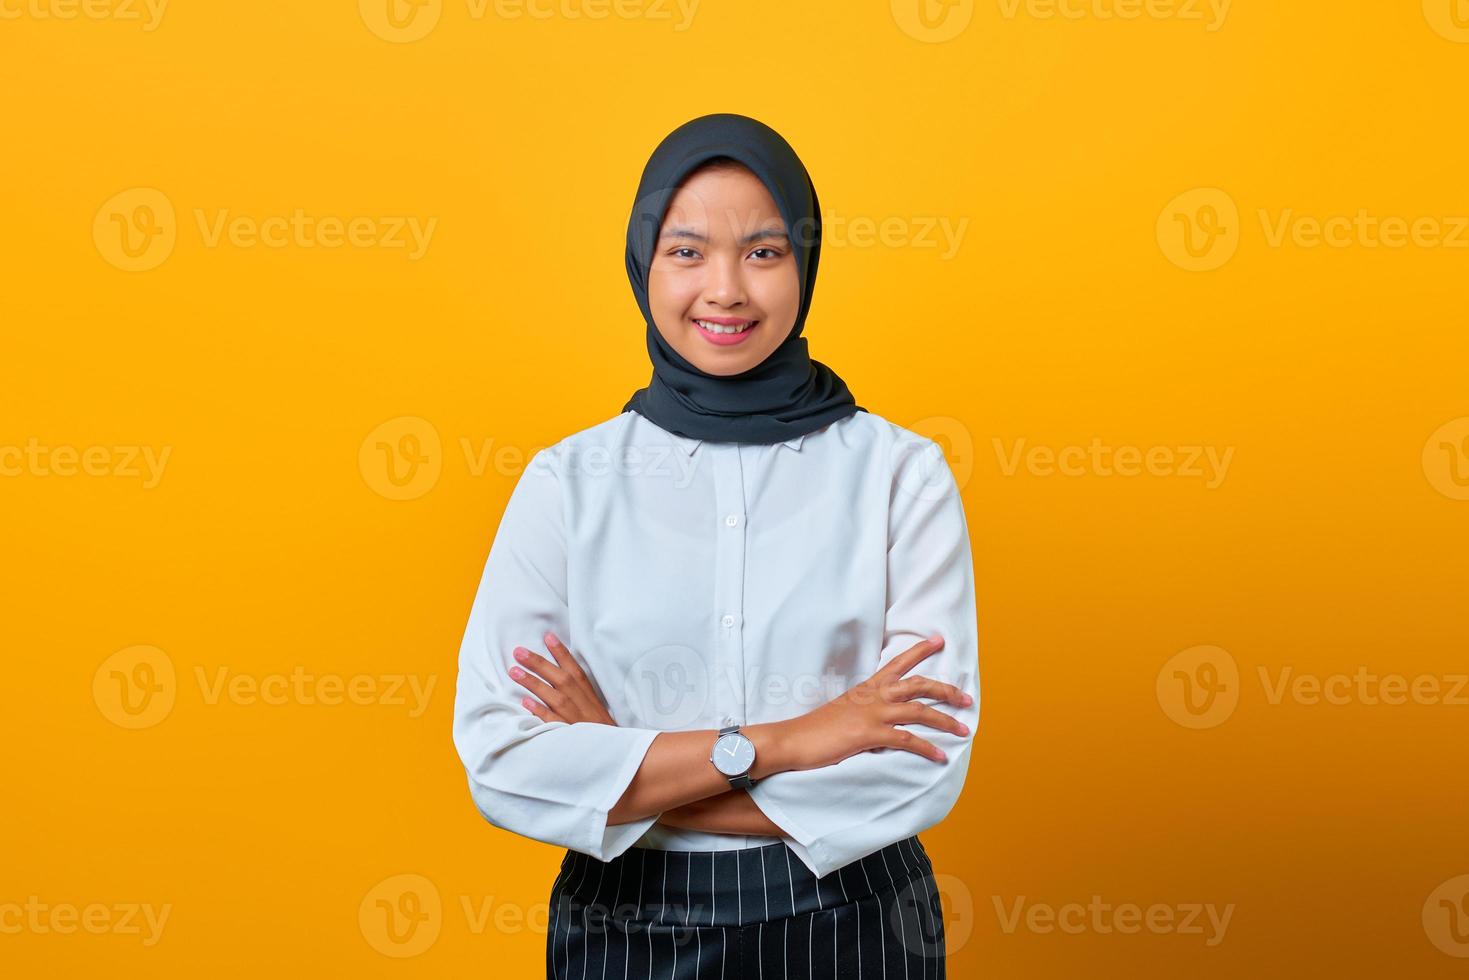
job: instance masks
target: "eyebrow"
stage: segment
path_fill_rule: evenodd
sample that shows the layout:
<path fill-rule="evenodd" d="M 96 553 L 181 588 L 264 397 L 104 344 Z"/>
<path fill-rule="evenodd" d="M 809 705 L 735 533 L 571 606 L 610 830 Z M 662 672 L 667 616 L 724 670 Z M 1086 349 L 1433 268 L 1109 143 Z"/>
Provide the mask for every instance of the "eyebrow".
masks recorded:
<path fill-rule="evenodd" d="M 763 239 L 781 239 L 789 242 L 789 237 L 782 229 L 773 227 L 755 231 L 742 237 L 738 243 L 741 247 Z M 677 238 L 690 239 L 702 242 L 708 242 L 707 237 L 689 228 L 675 227 L 663 231 L 660 235 L 660 239 L 669 238 Z"/>

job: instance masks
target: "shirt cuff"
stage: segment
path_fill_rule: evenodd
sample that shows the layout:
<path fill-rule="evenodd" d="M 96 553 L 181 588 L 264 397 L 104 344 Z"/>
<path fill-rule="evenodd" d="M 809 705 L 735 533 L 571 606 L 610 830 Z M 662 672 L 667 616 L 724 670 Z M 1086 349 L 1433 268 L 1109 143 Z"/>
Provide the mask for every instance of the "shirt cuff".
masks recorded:
<path fill-rule="evenodd" d="M 759 781 L 747 790 L 755 804 L 769 819 L 786 832 L 783 838 L 791 849 L 817 878 L 822 878 L 840 866 L 822 840 L 812 831 L 793 817 L 774 800 L 767 783 L 771 779 L 779 779 L 782 774 L 778 773 Z"/>
<path fill-rule="evenodd" d="M 607 798 L 599 807 L 585 849 L 586 854 L 605 862 L 610 861 L 625 852 L 655 824 L 662 813 L 656 813 L 630 822 L 612 825 L 606 823 L 611 810 L 621 798 L 634 778 L 659 731 L 648 729 L 622 729 L 623 732 L 636 732 L 638 737 L 627 740 L 626 751 Z"/>

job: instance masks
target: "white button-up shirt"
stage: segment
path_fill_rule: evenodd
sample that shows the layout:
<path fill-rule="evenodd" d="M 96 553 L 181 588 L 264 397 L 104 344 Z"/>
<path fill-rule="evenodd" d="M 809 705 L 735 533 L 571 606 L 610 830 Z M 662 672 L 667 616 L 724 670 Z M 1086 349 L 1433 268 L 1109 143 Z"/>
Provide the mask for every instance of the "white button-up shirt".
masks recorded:
<path fill-rule="evenodd" d="M 786 837 L 718 834 L 655 825 L 656 815 L 609 827 L 607 820 L 658 733 L 774 722 L 802 715 L 871 676 L 881 665 L 936 631 L 946 644 L 904 676 L 932 676 L 955 684 L 976 698 L 969 708 L 918 698 L 976 729 L 979 707 L 976 607 L 969 535 L 958 487 L 937 442 L 863 411 L 796 438 L 770 445 L 706 441 L 675 435 L 630 410 L 536 452 L 512 491 L 490 549 L 461 646 L 453 731 L 474 803 L 490 824 L 607 861 L 633 846 L 680 850 L 737 849 L 785 840 L 818 877 L 938 823 L 951 810 L 965 782 L 971 739 L 919 724 L 903 725 L 948 753 L 943 763 L 899 749 L 866 750 L 825 768 L 774 773 L 746 791 Z M 530 693 L 507 674 L 517 645 L 552 659 L 541 638 L 549 630 L 562 640 L 596 688 L 616 724 L 541 722 L 520 703 Z"/>

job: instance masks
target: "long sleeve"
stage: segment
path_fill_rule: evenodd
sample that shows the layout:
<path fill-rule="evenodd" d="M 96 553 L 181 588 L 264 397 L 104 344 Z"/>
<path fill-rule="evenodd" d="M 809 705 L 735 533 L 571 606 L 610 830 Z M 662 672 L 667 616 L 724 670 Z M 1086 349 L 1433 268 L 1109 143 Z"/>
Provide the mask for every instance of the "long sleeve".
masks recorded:
<path fill-rule="evenodd" d="M 918 698 L 968 725 L 971 734 L 963 737 L 924 725 L 902 725 L 944 750 L 948 759 L 942 763 L 902 750 L 886 748 L 861 752 L 826 768 L 776 773 L 747 790 L 761 810 L 788 833 L 787 842 L 814 874 L 822 876 L 885 846 L 931 827 L 949 814 L 964 785 L 979 712 L 978 643 L 972 560 L 968 529 L 958 488 L 939 444 L 927 439 L 904 447 L 897 454 L 889 515 L 887 605 L 881 654 L 866 676 L 935 631 L 943 635 L 946 645 L 903 676 L 928 676 L 953 683 L 975 697 L 968 708 Z"/>
<path fill-rule="evenodd" d="M 571 647 L 567 583 L 568 556 L 558 451 L 553 447 L 536 452 L 511 493 L 489 553 L 461 645 L 452 738 L 464 765 L 473 802 L 487 821 L 505 830 L 607 861 L 624 852 L 658 820 L 657 814 L 629 823 L 608 826 L 607 816 L 631 782 L 658 731 L 587 723 L 541 722 L 519 702 L 529 694 L 507 674 L 517 644 L 547 655 L 541 637 L 550 630 Z"/>

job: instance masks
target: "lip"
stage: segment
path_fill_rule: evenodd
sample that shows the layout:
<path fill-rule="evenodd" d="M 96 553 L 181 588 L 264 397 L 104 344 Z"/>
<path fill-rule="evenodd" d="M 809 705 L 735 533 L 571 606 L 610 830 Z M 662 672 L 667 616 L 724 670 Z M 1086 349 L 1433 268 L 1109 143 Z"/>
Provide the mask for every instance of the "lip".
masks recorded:
<path fill-rule="evenodd" d="M 742 343 L 755 332 L 761 321 L 757 319 L 730 317 L 699 317 L 690 319 L 699 335 L 712 344 L 719 346 L 733 346 Z M 751 328 L 735 334 L 716 334 L 708 332 L 698 325 L 697 320 L 703 320 L 723 326 L 737 326 L 747 323 L 754 324 Z"/>

